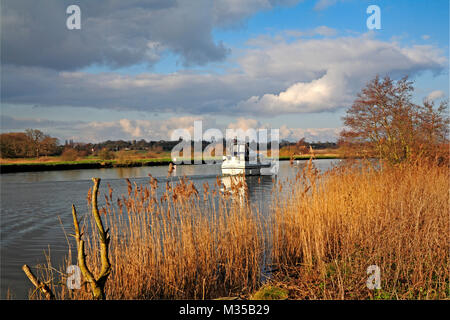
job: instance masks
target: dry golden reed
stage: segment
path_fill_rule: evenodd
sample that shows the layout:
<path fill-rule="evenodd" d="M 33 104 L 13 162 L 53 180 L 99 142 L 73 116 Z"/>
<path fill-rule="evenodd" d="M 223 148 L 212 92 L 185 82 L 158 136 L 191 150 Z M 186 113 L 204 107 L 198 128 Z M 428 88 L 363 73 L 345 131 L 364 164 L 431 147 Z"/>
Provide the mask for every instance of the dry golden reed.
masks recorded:
<path fill-rule="evenodd" d="M 103 220 L 111 235 L 110 256 L 112 271 L 105 288 L 105 294 L 108 299 L 203 299 L 235 294 L 247 294 L 257 287 L 261 271 L 260 264 L 264 250 L 262 239 L 262 230 L 258 214 L 237 191 L 244 180 L 240 179 L 225 193 L 219 190 L 222 186 L 216 185 L 211 189 L 208 185 L 204 185 L 204 192 L 200 195 L 193 182 L 185 178 L 177 182 L 167 182 L 163 193 L 158 187 L 158 181 L 151 177 L 149 185 L 138 185 L 126 180 L 128 187 L 127 194 L 115 200 L 110 186 L 105 196 L 106 206 L 100 210 L 103 214 Z M 86 244 L 87 264 L 92 267 L 94 275 L 100 272 L 94 267 L 100 265 L 99 249 L 96 232 L 84 232 L 92 234 L 92 238 Z M 58 292 L 59 298 L 90 299 L 90 293 L 86 290 L 68 290 L 63 286 Z M 85 229 L 94 231 L 91 220 Z"/>
<path fill-rule="evenodd" d="M 278 271 L 273 281 L 284 279 L 280 285 L 291 288 L 291 298 L 328 299 L 440 299 L 449 298 L 449 242 L 450 236 L 449 213 L 449 168 L 424 163 L 376 168 L 369 164 L 361 164 L 338 167 L 320 176 L 311 166 L 306 166 L 291 186 L 292 190 L 288 198 L 278 197 L 274 209 L 272 225 L 273 237 L 273 258 Z M 380 267 L 381 290 L 369 290 L 366 285 L 367 269 L 371 264 Z"/>
<path fill-rule="evenodd" d="M 449 286 L 449 168 L 424 163 L 382 167 L 378 164 L 340 165 L 321 175 L 310 162 L 294 178 L 282 183 L 273 179 L 273 199 L 267 221 L 255 207 L 250 206 L 245 197 L 247 187 L 243 178 L 237 178 L 228 189 L 219 180 L 212 186 L 204 184 L 201 192 L 186 178 L 166 183 L 165 188 L 159 188 L 157 180 L 151 176 L 148 184 L 138 185 L 126 179 L 128 191 L 116 199 L 110 186 L 105 194 L 106 205 L 101 210 L 104 221 L 111 234 L 110 253 L 112 271 L 105 288 L 107 299 L 207 299 L 230 295 L 248 297 L 261 286 L 261 274 L 269 272 L 261 266 L 270 266 L 269 284 L 287 289 L 290 299 L 449 299 Z M 88 265 L 98 274 L 94 266 L 100 266 L 98 240 L 91 221 L 86 221 L 85 226 L 86 248 Z M 52 283 L 58 299 L 91 299 L 88 290 L 70 290 Z M 371 264 L 380 267 L 381 290 L 369 290 L 366 285 L 367 269 Z M 70 254 L 66 263 L 71 264 Z"/>

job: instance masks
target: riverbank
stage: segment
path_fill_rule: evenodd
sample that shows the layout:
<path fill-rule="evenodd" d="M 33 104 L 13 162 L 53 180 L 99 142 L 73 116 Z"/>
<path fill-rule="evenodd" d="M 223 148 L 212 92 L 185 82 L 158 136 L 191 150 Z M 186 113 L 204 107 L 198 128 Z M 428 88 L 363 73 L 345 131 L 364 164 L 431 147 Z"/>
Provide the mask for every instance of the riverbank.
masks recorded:
<path fill-rule="evenodd" d="M 72 161 L 42 161 L 14 162 L 0 163 L 0 173 L 30 172 L 41 171 L 67 170 L 88 169 L 110 168 L 117 167 L 130 167 L 153 166 L 168 165 L 172 162 L 171 158 L 163 158 L 135 159 L 124 161 L 114 160 L 87 159 Z M 316 159 L 338 159 L 340 155 L 334 154 L 318 154 L 313 156 Z M 297 155 L 293 157 L 293 160 L 309 160 L 312 155 L 307 154 L 305 155 Z M 281 156 L 278 160 L 285 161 L 292 159 L 287 156 Z"/>
<path fill-rule="evenodd" d="M 167 165 L 171 163 L 171 158 L 156 158 L 154 159 L 140 159 L 129 161 L 121 162 L 117 160 L 88 160 L 70 161 L 46 162 L 11 163 L 0 164 L 0 173 L 28 172 L 41 171 L 67 170 L 84 169 L 97 169 L 102 168 L 125 167 L 154 166 L 163 165 Z"/>
<path fill-rule="evenodd" d="M 105 192 L 105 205 L 101 209 L 111 234 L 110 251 L 112 270 L 105 292 L 108 299 L 212 299 L 223 297 L 300 299 L 448 299 L 448 253 L 449 223 L 448 167 L 424 163 L 385 167 L 381 170 L 373 170 L 373 165 L 362 166 L 342 165 L 320 174 L 314 166 L 286 166 L 297 170 L 286 182 L 278 181 L 272 191 L 269 219 L 248 201 L 246 180 L 235 180 L 227 184 L 222 180 L 204 185 L 203 189 L 195 187 L 192 181 L 184 179 L 159 189 L 157 180 L 152 178 L 149 184 L 138 185 L 129 181 L 127 191 L 117 199 L 112 189 Z M 89 290 L 70 290 L 56 284 L 65 280 L 54 279 L 53 287 L 59 299 L 91 299 Z M 92 241 L 85 249 L 93 274 L 99 274 L 101 265 L 98 242 Z"/>
<path fill-rule="evenodd" d="M 292 169 L 287 181 L 278 181 L 271 190 L 270 219 L 246 198 L 247 180 L 219 180 L 215 183 L 204 183 L 202 189 L 186 179 L 159 187 L 156 179 L 141 185 L 128 181 L 128 189 L 118 197 L 110 187 L 100 196 L 105 198 L 105 205 L 100 208 L 111 235 L 110 254 L 113 272 L 109 278 L 106 293 L 107 299 L 213 299 L 226 296 L 246 298 L 263 297 L 298 299 L 449 299 L 448 256 L 449 221 L 448 167 L 425 163 L 387 166 L 375 171 L 372 165 L 353 166 L 349 163 L 321 173 L 313 166 L 284 166 Z M 56 284 L 65 281 L 56 279 L 53 286 L 58 299 L 90 299 L 89 290 L 70 291 Z M 100 270 L 99 244 L 93 240 L 85 249 L 93 273 L 98 274 Z M 378 273 L 370 275 L 367 270 Z M 381 288 L 373 290 L 372 285 Z"/>

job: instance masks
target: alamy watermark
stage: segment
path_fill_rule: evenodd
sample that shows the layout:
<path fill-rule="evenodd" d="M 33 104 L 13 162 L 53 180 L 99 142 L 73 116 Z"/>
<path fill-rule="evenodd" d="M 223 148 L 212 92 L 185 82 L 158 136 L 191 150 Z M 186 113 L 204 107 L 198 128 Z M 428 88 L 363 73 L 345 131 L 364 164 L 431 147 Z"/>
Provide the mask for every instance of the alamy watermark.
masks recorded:
<path fill-rule="evenodd" d="M 79 6 L 77 5 L 69 5 L 66 10 L 66 14 L 70 14 L 66 21 L 66 26 L 68 30 L 80 30 L 81 28 L 81 10 Z"/>
<path fill-rule="evenodd" d="M 171 156 L 174 164 L 192 164 L 191 154 L 194 155 L 193 164 L 200 164 L 204 163 L 209 164 L 220 162 L 226 157 L 232 156 L 229 152 L 234 144 L 244 144 L 247 151 L 248 157 L 246 160 L 249 164 L 272 164 L 272 171 L 262 171 L 261 174 L 276 174 L 279 166 L 279 129 L 256 129 L 250 128 L 245 130 L 241 129 L 226 129 L 225 136 L 220 129 L 213 128 L 207 129 L 204 133 L 202 121 L 194 121 L 193 135 L 186 129 L 177 129 L 172 132 L 170 139 L 174 141 L 178 140 L 180 142 L 172 149 Z M 203 147 L 203 141 L 211 141 L 204 149 Z M 225 138 L 227 152 L 225 155 L 223 143 Z M 270 157 L 269 154 L 268 145 L 270 145 Z"/>
<path fill-rule="evenodd" d="M 366 284 L 367 288 L 371 290 L 377 289 L 381 289 L 381 275 L 380 268 L 376 265 L 370 265 L 367 269 L 366 273 L 370 276 L 367 278 Z"/>
<path fill-rule="evenodd" d="M 69 265 L 66 270 L 66 272 L 68 275 L 67 281 L 66 282 L 67 288 L 72 290 L 81 288 L 81 272 L 80 268 L 76 265 Z"/>
<path fill-rule="evenodd" d="M 381 29 L 381 10 L 379 6 L 375 5 L 371 5 L 367 7 L 366 12 L 368 14 L 372 14 L 367 18 L 366 22 L 366 25 L 369 30 L 380 29 Z"/>

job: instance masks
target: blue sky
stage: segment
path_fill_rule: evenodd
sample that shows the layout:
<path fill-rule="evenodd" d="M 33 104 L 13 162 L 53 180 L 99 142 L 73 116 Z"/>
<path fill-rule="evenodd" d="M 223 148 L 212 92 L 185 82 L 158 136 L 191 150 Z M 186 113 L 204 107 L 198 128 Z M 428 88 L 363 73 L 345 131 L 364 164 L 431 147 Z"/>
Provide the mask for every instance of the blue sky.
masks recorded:
<path fill-rule="evenodd" d="M 449 55 L 449 2 L 445 0 L 384 1 L 338 0 L 249 0 L 237 2 L 232 0 L 162 2 L 158 0 L 137 0 L 118 8 L 113 2 L 62 1 L 45 3 L 50 7 L 37 10 L 26 0 L 6 1 L 2 9 L 2 132 L 21 131 L 29 127 L 38 128 L 62 140 L 99 141 L 107 139 L 137 139 L 156 140 L 169 138 L 171 131 L 179 127 L 192 128 L 194 120 L 204 120 L 204 128 L 250 127 L 279 128 L 283 139 L 295 140 L 305 137 L 308 141 L 334 140 L 342 126 L 341 118 L 359 90 L 378 73 L 398 77 L 408 73 L 416 84 L 415 101 L 419 103 L 428 96 L 439 101 L 449 97 L 448 59 Z M 82 14 L 82 29 L 69 31 L 60 26 L 65 20 L 64 8 L 69 2 L 79 4 Z M 366 25 L 368 5 L 379 5 L 381 12 L 381 29 L 369 31 Z"/>

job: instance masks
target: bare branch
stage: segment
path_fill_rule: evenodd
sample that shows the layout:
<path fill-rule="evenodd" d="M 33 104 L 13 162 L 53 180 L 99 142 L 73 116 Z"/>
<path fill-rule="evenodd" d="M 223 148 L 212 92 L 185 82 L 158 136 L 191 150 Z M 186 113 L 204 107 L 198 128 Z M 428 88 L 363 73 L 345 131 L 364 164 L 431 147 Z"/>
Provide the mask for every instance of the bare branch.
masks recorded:
<path fill-rule="evenodd" d="M 32 272 L 28 265 L 24 264 L 26 265 L 23 265 L 22 269 L 29 279 L 33 284 L 36 288 L 36 290 L 38 289 L 45 295 L 48 300 L 54 300 L 55 298 L 54 294 L 53 293 L 46 283 L 40 281 Z"/>

